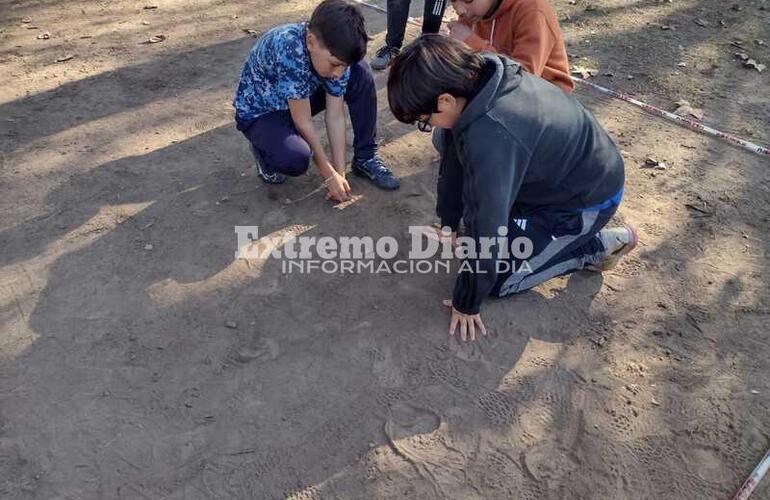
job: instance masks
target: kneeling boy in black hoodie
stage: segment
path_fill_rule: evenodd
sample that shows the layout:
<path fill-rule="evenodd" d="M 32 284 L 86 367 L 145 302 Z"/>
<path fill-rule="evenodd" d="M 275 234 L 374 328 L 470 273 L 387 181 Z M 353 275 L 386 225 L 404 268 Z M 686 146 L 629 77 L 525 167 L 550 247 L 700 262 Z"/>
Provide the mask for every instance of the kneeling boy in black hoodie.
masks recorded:
<path fill-rule="evenodd" d="M 475 54 L 460 42 L 438 35 L 424 35 L 401 52 L 392 64 L 388 81 L 389 104 L 396 118 L 405 123 L 418 122 L 420 130 L 442 129 L 433 137 L 442 156 L 439 175 L 437 211 L 446 232 L 455 233 L 462 217 L 467 235 L 476 246 L 504 236 L 529 254 L 525 256 L 506 244 L 493 246 L 487 253 L 469 252 L 457 277 L 451 302 L 444 303 L 452 308 L 450 336 L 459 328 L 462 339 L 475 339 L 476 329 L 487 334 L 479 314 L 482 301 L 489 295 L 500 297 L 524 291 L 556 276 L 583 269 L 602 271 L 611 268 L 638 244 L 635 230 L 630 227 L 603 229 L 615 213 L 623 195 L 624 164 L 613 141 L 576 99 L 544 80 L 525 72 L 517 62 L 497 54 Z"/>

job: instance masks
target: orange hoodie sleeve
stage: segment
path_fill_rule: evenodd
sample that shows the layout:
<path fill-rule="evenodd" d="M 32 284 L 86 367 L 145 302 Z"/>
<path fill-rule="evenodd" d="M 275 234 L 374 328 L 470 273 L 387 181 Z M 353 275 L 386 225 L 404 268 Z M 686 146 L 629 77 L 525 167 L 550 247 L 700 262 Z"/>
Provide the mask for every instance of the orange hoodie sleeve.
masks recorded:
<path fill-rule="evenodd" d="M 499 51 L 486 40 L 473 32 L 465 42 L 475 51 L 489 51 L 500 52 L 520 62 L 526 70 L 538 76 L 542 75 L 557 40 L 548 24 L 546 16 L 538 10 L 533 10 L 517 18 L 512 29 L 513 33 L 512 46 L 512 51 L 508 53 Z"/>

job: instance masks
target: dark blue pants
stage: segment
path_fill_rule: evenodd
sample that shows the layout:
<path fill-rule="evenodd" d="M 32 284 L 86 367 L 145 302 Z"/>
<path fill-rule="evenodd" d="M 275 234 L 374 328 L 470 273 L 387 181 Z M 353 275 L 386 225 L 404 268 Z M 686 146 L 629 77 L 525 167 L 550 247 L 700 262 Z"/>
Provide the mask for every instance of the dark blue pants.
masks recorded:
<path fill-rule="evenodd" d="M 522 262 L 511 259 L 510 269 L 498 275 L 498 280 L 491 294 L 500 297 L 524 291 L 555 277 L 583 269 L 587 265 L 597 263 L 605 257 L 605 249 L 597 234 L 610 220 L 616 211 L 620 200 L 620 194 L 616 199 L 601 206 L 579 211 L 559 211 L 543 209 L 530 213 L 514 214 L 514 218 L 509 224 L 509 242 L 520 236 L 529 238 L 533 244 L 533 255 L 526 260 L 531 271 L 520 272 Z"/>
<path fill-rule="evenodd" d="M 312 153 L 311 148 L 297 130 L 291 117 L 290 112 L 286 110 L 273 112 L 259 117 L 243 132 L 261 158 L 263 167 L 270 172 L 277 172 L 290 176 L 302 175 L 307 171 Z M 369 160 L 376 154 L 377 97 L 373 74 L 367 63 L 363 60 L 350 67 L 350 77 L 344 98 L 348 108 L 354 135 L 354 156 L 356 160 Z M 311 111 L 314 115 L 324 110 L 326 105 L 326 93 L 322 86 L 310 97 Z"/>

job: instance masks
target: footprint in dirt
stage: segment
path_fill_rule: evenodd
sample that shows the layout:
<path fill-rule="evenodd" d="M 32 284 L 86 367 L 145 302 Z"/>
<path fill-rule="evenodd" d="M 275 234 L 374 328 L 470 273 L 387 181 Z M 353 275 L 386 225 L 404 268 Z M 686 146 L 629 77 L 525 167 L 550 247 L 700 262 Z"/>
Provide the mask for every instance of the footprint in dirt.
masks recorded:
<path fill-rule="evenodd" d="M 279 226 L 287 222 L 289 218 L 285 210 L 280 209 L 276 209 L 269 212 L 264 215 L 262 221 L 262 225 L 268 227 L 275 226 Z"/>
<path fill-rule="evenodd" d="M 719 456 L 717 447 L 711 447 L 697 446 L 696 448 L 682 457 L 686 468 L 690 473 L 695 475 L 704 481 L 714 481 L 723 483 L 729 480 L 727 472 L 722 461 Z"/>
<path fill-rule="evenodd" d="M 455 357 L 467 362 L 472 362 L 482 360 L 484 356 L 482 340 L 478 340 L 471 342 L 462 342 L 462 340 L 451 338 L 449 340 L 449 352 Z"/>
<path fill-rule="evenodd" d="M 366 333 L 366 330 L 372 326 L 369 322 L 365 321 L 353 328 L 354 332 L 359 331 L 363 332 L 356 343 L 356 347 L 350 356 L 356 360 L 363 364 L 371 367 L 371 371 L 379 385 L 383 387 L 393 388 L 402 386 L 404 383 L 404 374 L 399 361 L 400 357 L 394 354 L 391 346 L 387 345 L 380 346 L 375 339 Z"/>
<path fill-rule="evenodd" d="M 420 434 L 427 434 L 437 430 L 441 423 L 441 419 L 436 413 L 431 410 L 426 408 L 422 408 L 403 402 L 398 402 L 391 405 L 387 423 L 388 430 L 390 434 L 391 439 L 396 440 Z"/>
<path fill-rule="evenodd" d="M 579 466 L 570 455 L 569 451 L 562 448 L 556 443 L 552 441 L 541 441 L 530 448 L 525 452 L 524 459 L 524 464 L 529 473 L 539 482 L 557 482 L 564 477 L 568 475 Z"/>
<path fill-rule="evenodd" d="M 389 346 L 380 349 L 375 347 L 370 349 L 369 353 L 372 358 L 372 370 L 379 383 L 383 387 L 398 387 L 404 384 L 402 372 L 395 359 Z"/>
<path fill-rule="evenodd" d="M 234 346 L 229 349 L 224 363 L 231 366 L 236 366 L 256 361 L 270 361 L 276 359 L 280 353 L 280 349 L 277 341 L 269 338 L 261 338 L 246 345 Z"/>

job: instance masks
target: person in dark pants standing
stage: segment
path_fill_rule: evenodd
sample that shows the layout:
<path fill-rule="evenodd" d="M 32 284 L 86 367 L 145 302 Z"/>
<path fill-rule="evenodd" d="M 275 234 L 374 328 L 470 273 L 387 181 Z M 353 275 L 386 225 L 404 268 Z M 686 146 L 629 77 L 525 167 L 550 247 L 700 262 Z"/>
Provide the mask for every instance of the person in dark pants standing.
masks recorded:
<path fill-rule="evenodd" d="M 399 53 L 404 40 L 405 30 L 409 15 L 411 0 L 387 0 L 387 25 L 386 44 L 377 51 L 375 56 L 370 63 L 371 69 L 380 70 L 387 68 L 393 58 Z M 445 10 L 449 0 L 425 0 L 422 28 L 422 33 L 438 33 L 440 28 Z"/>

